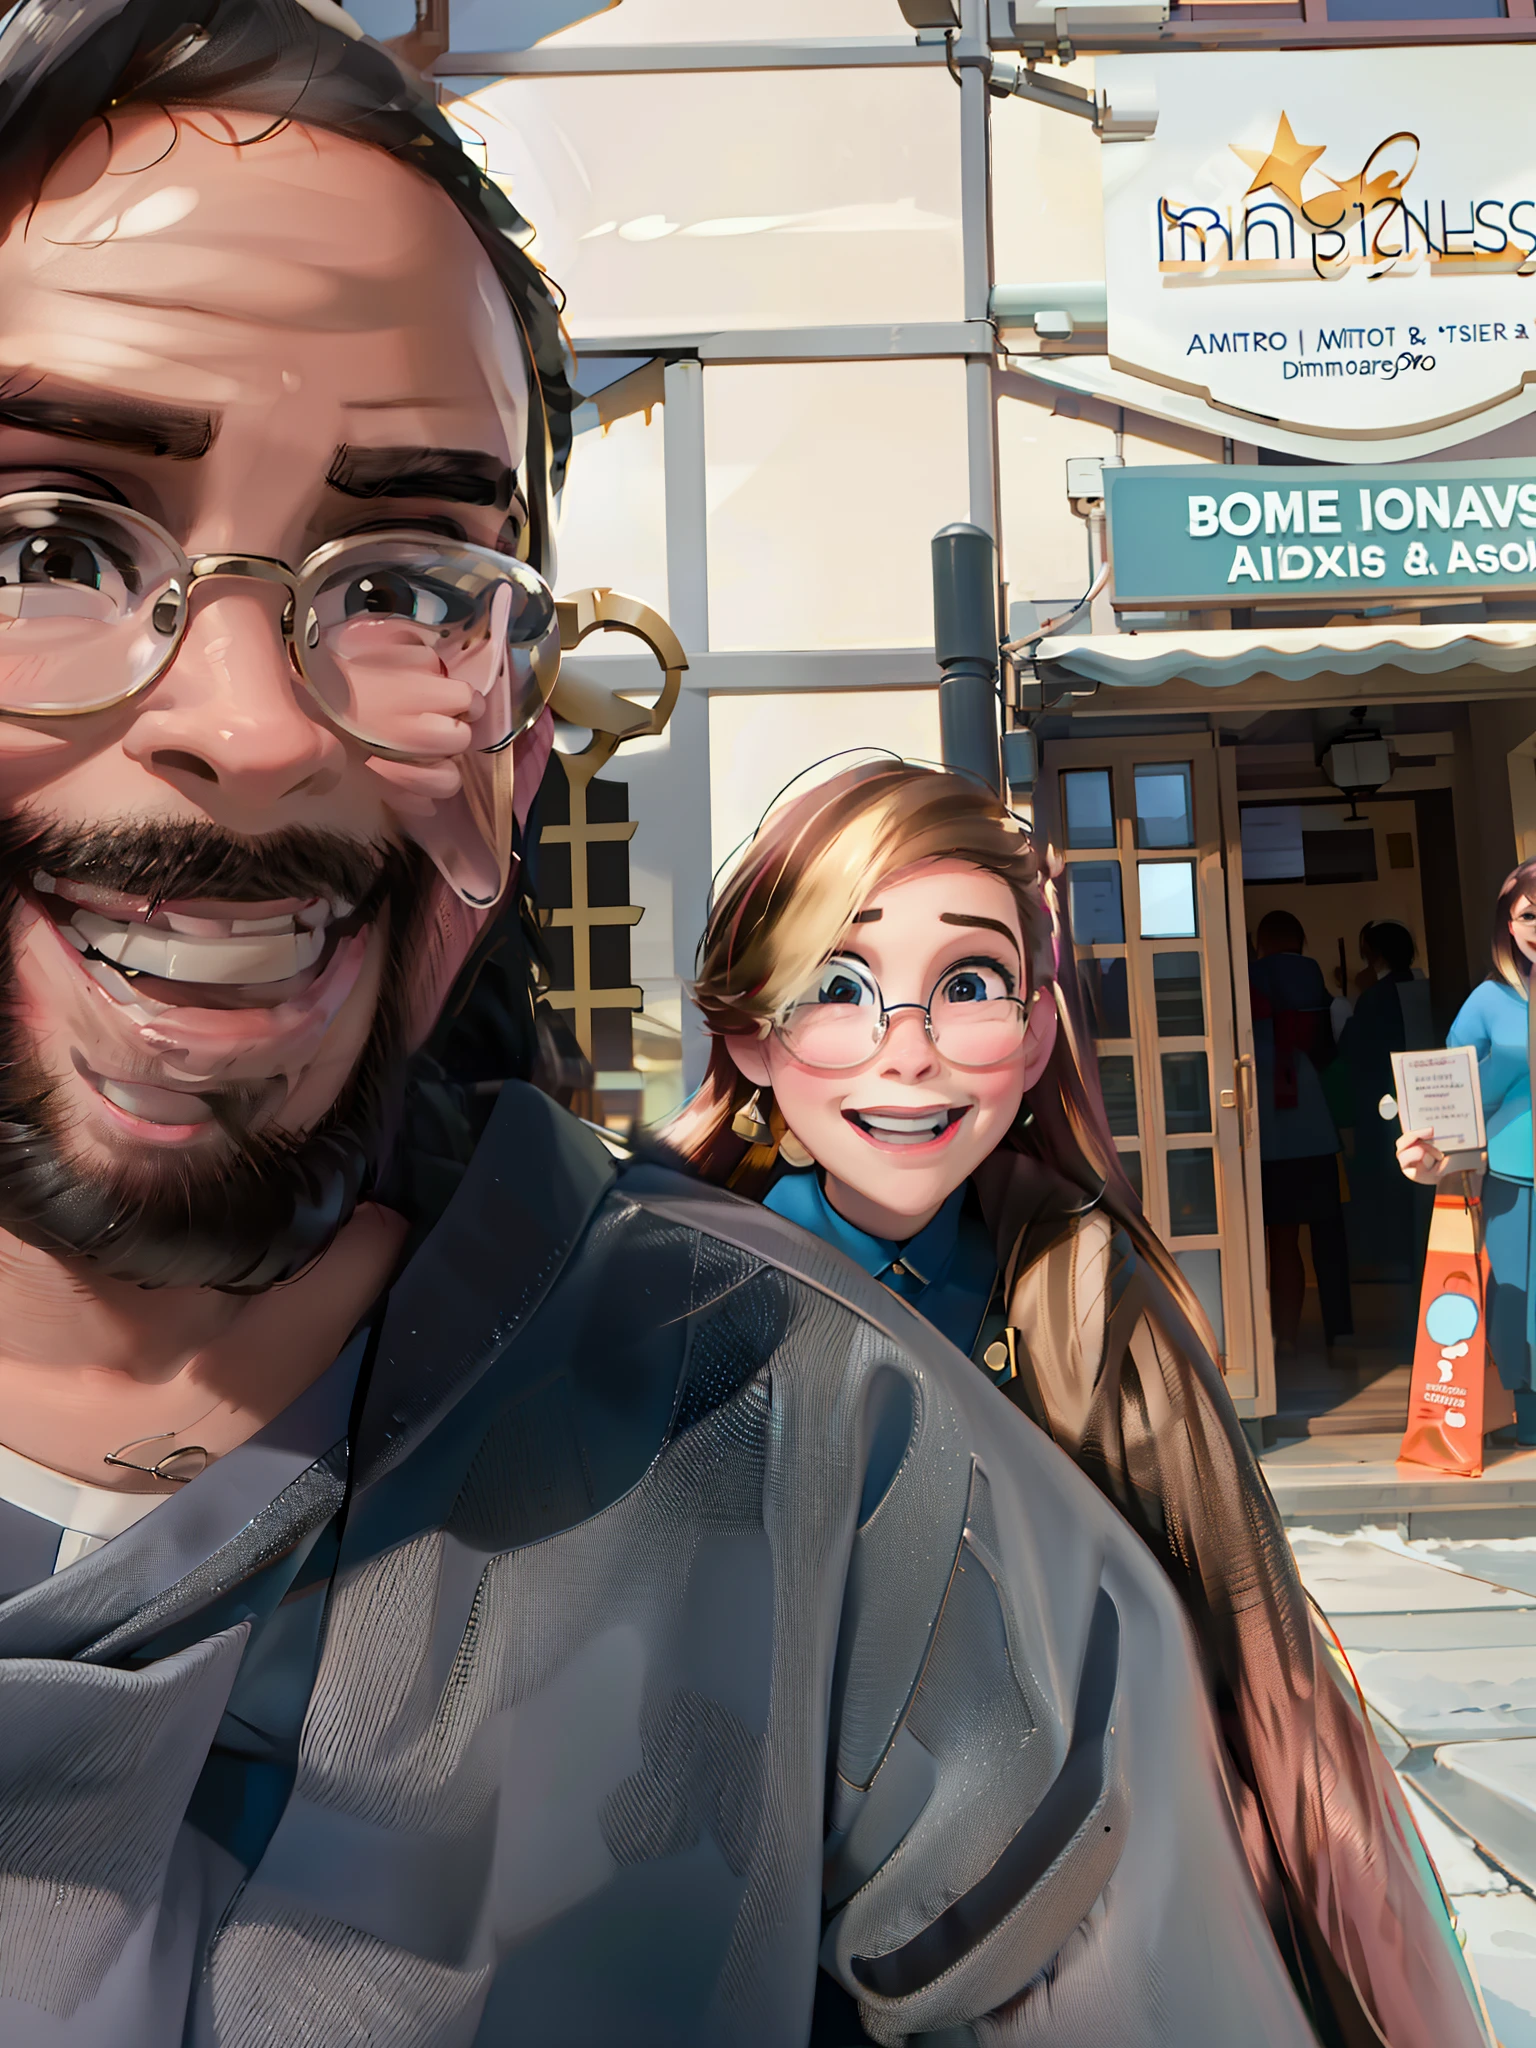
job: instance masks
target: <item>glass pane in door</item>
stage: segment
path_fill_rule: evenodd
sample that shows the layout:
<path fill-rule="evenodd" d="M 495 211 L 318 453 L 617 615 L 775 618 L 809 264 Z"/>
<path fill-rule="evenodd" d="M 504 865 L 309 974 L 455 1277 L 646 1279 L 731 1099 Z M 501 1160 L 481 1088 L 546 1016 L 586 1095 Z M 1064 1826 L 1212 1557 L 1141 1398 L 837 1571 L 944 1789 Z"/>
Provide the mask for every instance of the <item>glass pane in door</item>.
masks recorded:
<path fill-rule="evenodd" d="M 1070 912 L 1074 942 L 1080 945 L 1123 943 L 1125 938 L 1120 865 L 1117 861 L 1073 862 L 1068 868 Z"/>
<path fill-rule="evenodd" d="M 1212 1236 L 1218 1234 L 1218 1222 L 1213 1152 L 1209 1147 L 1172 1150 L 1167 1156 L 1167 1177 L 1171 1237 Z"/>
<path fill-rule="evenodd" d="M 1196 915 L 1193 861 L 1138 862 L 1138 884 L 1141 908 L 1140 935 L 1145 939 L 1197 936 L 1198 930 Z"/>
<path fill-rule="evenodd" d="M 1155 955 L 1153 961 L 1153 982 L 1158 1033 L 1159 1037 L 1199 1037 L 1205 1034 L 1200 955 L 1195 952 L 1170 952 Z"/>
<path fill-rule="evenodd" d="M 1139 848 L 1191 847 L 1195 843 L 1191 768 L 1187 763 L 1161 765 L 1136 764 L 1133 772 L 1136 812 L 1136 842 Z"/>
<path fill-rule="evenodd" d="M 1110 772 L 1102 769 L 1063 772 L 1062 782 L 1066 827 L 1066 845 L 1073 849 L 1113 848 L 1116 843 Z"/>
<path fill-rule="evenodd" d="M 1221 1278 L 1221 1251 L 1215 1248 L 1193 1248 L 1177 1252 L 1175 1258 L 1212 1327 L 1219 1356 L 1227 1350 Z"/>
<path fill-rule="evenodd" d="M 1131 1036 L 1127 964 L 1125 958 L 1086 959 L 1079 962 L 1079 975 L 1084 1007 L 1093 1037 L 1100 1039 L 1123 1039 Z"/>
<path fill-rule="evenodd" d="M 1111 1134 L 1117 1137 L 1136 1137 L 1139 1133 L 1135 1086 L 1134 1061 L 1131 1055 L 1102 1055 L 1099 1060 L 1101 1089 Z"/>
<path fill-rule="evenodd" d="M 1208 1056 L 1202 1051 L 1161 1054 L 1165 1131 L 1171 1135 L 1207 1132 L 1212 1129 Z"/>

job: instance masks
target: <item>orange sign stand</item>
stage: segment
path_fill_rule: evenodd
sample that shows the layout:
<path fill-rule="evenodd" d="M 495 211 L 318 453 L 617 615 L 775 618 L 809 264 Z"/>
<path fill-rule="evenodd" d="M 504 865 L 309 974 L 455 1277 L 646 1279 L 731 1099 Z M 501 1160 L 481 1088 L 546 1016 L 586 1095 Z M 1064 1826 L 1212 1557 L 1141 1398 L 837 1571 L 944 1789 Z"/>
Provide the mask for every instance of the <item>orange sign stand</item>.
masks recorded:
<path fill-rule="evenodd" d="M 1488 1270 L 1479 1202 L 1462 1194 L 1436 1194 L 1429 1236 L 1418 1318 L 1408 1424 L 1397 1459 L 1464 1476 L 1477 1476 L 1484 1470 L 1484 1434 L 1514 1421 L 1513 1397 L 1502 1386 L 1487 1347 L 1486 1300 Z"/>

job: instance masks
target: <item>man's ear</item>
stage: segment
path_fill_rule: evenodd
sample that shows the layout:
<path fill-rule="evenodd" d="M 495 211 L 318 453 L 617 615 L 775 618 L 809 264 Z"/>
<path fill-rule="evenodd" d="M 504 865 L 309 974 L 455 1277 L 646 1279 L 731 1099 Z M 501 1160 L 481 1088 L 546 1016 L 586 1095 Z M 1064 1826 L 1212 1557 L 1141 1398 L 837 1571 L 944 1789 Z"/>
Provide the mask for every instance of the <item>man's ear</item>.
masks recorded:
<path fill-rule="evenodd" d="M 1027 1095 L 1042 1078 L 1055 1046 L 1059 1022 L 1054 989 L 1048 985 L 1038 990 L 1031 1002 L 1024 1047 L 1024 1091 Z"/>
<path fill-rule="evenodd" d="M 723 1041 L 731 1059 L 744 1078 L 755 1087 L 769 1086 L 771 1081 L 766 1040 L 755 1033 L 726 1034 Z"/>

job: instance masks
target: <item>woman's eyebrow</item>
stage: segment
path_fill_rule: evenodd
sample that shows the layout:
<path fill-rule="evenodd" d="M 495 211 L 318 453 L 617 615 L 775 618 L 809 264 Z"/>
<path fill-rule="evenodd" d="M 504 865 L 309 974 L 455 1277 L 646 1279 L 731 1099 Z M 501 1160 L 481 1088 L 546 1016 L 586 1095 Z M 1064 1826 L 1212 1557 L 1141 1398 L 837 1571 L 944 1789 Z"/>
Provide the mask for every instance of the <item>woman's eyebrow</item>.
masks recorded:
<path fill-rule="evenodd" d="M 881 920 L 884 912 L 878 908 L 861 910 L 855 914 L 852 920 L 853 925 L 871 923 Z"/>
<path fill-rule="evenodd" d="M 1017 954 L 1022 958 L 1019 942 L 1011 930 L 1002 922 L 983 916 L 944 912 L 940 914 L 940 921 L 948 924 L 970 928 L 987 929 L 1006 938 Z"/>

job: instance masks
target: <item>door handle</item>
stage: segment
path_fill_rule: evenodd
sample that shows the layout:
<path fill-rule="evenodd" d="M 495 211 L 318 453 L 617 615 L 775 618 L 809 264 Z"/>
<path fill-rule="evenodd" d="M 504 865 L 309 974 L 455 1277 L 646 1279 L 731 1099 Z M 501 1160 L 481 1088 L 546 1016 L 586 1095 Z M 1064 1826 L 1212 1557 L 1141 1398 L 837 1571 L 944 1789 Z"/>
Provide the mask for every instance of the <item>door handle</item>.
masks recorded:
<path fill-rule="evenodd" d="M 1245 1144 L 1251 1138 L 1256 1106 L 1256 1067 L 1253 1055 L 1241 1055 L 1235 1062 L 1235 1074 L 1242 1106 L 1243 1137 Z"/>

